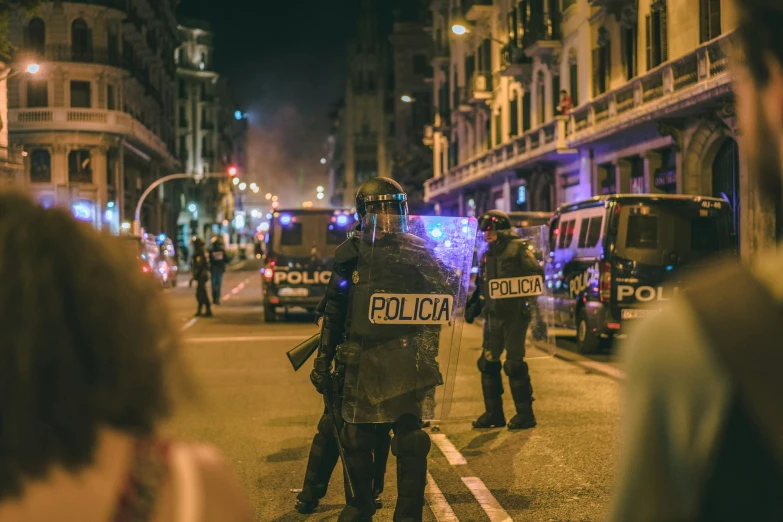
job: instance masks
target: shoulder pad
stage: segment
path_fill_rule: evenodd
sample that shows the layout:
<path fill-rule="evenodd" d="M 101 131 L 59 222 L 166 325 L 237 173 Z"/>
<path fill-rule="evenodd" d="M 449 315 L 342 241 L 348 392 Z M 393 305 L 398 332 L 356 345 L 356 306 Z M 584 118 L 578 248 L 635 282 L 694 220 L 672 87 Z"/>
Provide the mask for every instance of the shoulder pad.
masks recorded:
<path fill-rule="evenodd" d="M 339 245 L 335 251 L 334 266 L 334 271 L 343 277 L 345 277 L 355 268 L 359 255 L 359 253 L 356 238 L 348 239 Z"/>

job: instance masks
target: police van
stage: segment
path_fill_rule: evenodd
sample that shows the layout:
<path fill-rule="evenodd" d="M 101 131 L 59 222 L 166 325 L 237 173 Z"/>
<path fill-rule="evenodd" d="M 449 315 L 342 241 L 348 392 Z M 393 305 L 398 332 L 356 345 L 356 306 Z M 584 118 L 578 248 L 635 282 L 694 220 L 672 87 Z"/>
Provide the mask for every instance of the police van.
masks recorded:
<path fill-rule="evenodd" d="M 287 313 L 291 308 L 302 308 L 310 312 L 314 311 L 324 294 L 331 275 L 334 253 L 338 245 L 345 241 L 356 220 L 354 212 L 347 209 L 297 209 L 293 210 L 278 210 L 273 214 L 265 241 L 264 265 L 261 270 L 262 288 L 265 321 L 272 322 L 277 319 L 279 310 Z"/>
<path fill-rule="evenodd" d="M 607 195 L 560 207 L 550 222 L 550 254 L 545 264 L 545 281 L 552 294 L 555 323 L 559 326 L 575 330 L 578 349 L 583 353 L 592 353 L 607 345 L 612 337 L 622 333 L 629 322 L 654 314 L 683 287 L 684 267 L 692 270 L 709 263 L 717 255 L 733 253 L 735 245 L 729 204 L 724 200 L 706 197 L 678 195 Z"/>

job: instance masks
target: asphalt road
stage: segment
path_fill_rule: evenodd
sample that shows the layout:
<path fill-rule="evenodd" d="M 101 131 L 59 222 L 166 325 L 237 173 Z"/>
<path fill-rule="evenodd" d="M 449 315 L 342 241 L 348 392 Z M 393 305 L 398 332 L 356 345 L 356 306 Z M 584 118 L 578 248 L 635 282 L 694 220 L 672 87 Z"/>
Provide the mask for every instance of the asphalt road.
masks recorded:
<path fill-rule="evenodd" d="M 484 410 L 475 362 L 480 354 L 480 327 L 465 325 L 451 416 L 433 434 L 425 520 L 442 522 L 559 521 L 599 521 L 606 515 L 614 478 L 613 469 L 618 454 L 619 376 L 611 377 L 613 356 L 585 359 L 563 351 L 571 361 L 558 357 L 529 359 L 536 399 L 534 406 L 539 425 L 532 430 L 513 432 L 503 429 L 473 431 L 469 422 Z M 307 517 L 293 511 L 296 491 L 301 488 L 309 446 L 322 410 L 322 398 L 313 391 L 308 378 L 309 365 L 294 374 L 284 352 L 316 331 L 310 317 L 292 314 L 287 323 L 263 324 L 258 267 L 249 263 L 245 270 L 226 274 L 223 286 L 224 304 L 214 309 L 215 317 L 192 319 L 195 308 L 194 290 L 187 288 L 184 276 L 179 288 L 165 291 L 176 319 L 183 329 L 185 358 L 198 384 L 199 400 L 182 406 L 166 430 L 182 439 L 207 441 L 220 448 L 239 476 L 256 508 L 258 521 L 335 521 L 344 500 L 341 473 L 334 474 L 330 491 L 317 512 Z M 373 518 L 380 522 L 391 521 L 396 487 L 394 457 L 390 458 L 384 502 L 388 505 Z M 513 416 L 510 394 L 506 389 L 506 414 Z"/>

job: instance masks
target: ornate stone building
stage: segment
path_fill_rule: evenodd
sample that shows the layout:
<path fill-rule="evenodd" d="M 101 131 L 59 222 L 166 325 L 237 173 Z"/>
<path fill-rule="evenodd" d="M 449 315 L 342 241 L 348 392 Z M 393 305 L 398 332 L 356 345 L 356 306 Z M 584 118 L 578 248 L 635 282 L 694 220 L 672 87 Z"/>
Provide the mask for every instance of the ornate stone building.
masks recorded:
<path fill-rule="evenodd" d="M 10 141 L 24 150 L 23 184 L 43 205 L 69 206 L 75 215 L 99 228 L 118 232 L 122 223 L 131 221 L 140 192 L 155 179 L 178 168 L 173 154 L 176 144 L 175 122 L 176 93 L 174 53 L 178 36 L 174 12 L 178 0 L 92 0 L 88 2 L 45 1 L 34 17 L 11 20 L 10 39 L 19 49 L 18 62 L 33 61 L 42 64 L 38 75 L 23 75 L 8 81 L 8 96 Z M 168 187 L 164 186 L 148 198 L 142 210 L 142 225 L 151 231 L 173 231 L 178 211 L 178 200 Z"/>
<path fill-rule="evenodd" d="M 760 198 L 736 142 L 736 128 L 727 62 L 734 16 L 729 0 L 432 0 L 435 80 L 432 90 L 437 110 L 431 129 L 435 176 L 426 184 L 426 197 L 445 214 L 473 214 L 492 207 L 508 210 L 553 210 L 557 205 L 613 192 L 700 194 L 725 198 L 732 205 L 738 241 L 743 257 L 774 244 L 777 212 Z M 561 89 L 573 99 L 574 108 L 566 114 L 559 110 Z M 457 36 L 451 29 L 455 23 L 467 27 L 467 34 Z"/>

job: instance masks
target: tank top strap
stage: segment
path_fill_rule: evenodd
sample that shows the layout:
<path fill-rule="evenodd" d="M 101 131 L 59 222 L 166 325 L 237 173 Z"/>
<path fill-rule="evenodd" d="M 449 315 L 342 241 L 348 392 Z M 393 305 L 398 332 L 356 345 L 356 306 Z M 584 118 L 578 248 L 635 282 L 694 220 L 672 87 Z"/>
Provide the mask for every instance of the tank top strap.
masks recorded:
<path fill-rule="evenodd" d="M 170 472 L 170 458 L 171 446 L 168 441 L 152 438 L 138 440 L 134 444 L 129 471 L 117 502 L 112 522 L 149 522 L 153 516 L 158 503 L 161 488 L 169 480 Z"/>

